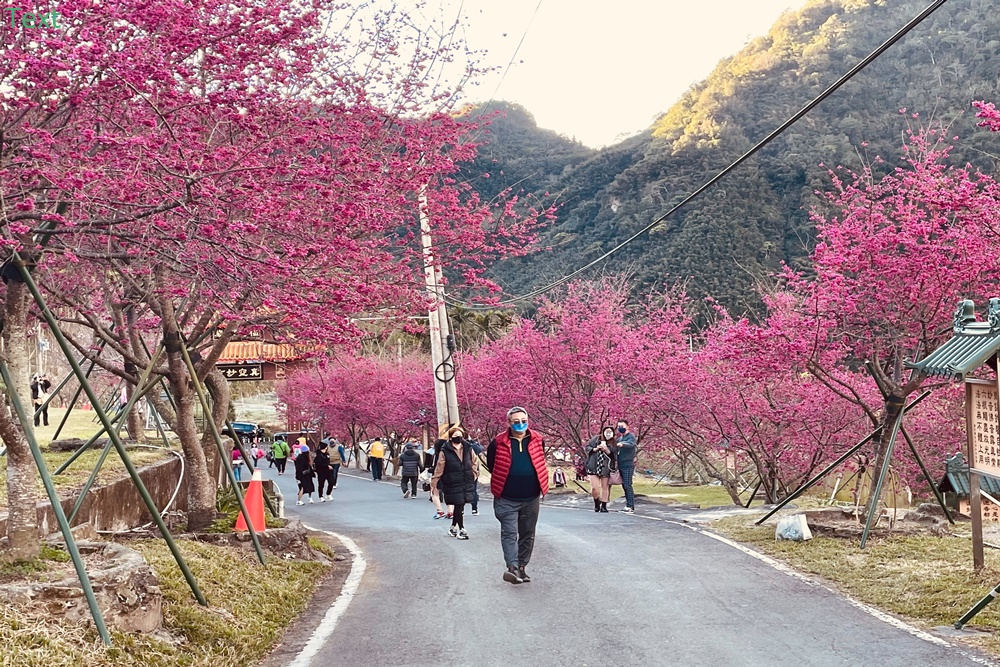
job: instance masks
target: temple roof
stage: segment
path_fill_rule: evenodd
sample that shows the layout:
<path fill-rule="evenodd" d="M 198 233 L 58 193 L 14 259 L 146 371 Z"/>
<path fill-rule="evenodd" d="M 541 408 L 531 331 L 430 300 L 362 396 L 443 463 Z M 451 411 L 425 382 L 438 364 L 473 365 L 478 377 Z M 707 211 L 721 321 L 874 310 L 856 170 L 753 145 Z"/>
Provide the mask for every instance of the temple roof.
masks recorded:
<path fill-rule="evenodd" d="M 935 350 L 923 360 L 905 364 L 909 368 L 916 369 L 928 375 L 962 380 L 991 359 L 1000 349 L 1000 298 L 992 298 L 990 302 L 987 322 L 980 322 L 975 319 L 974 303 L 970 300 L 960 301 L 958 309 L 955 314 L 953 338 Z"/>

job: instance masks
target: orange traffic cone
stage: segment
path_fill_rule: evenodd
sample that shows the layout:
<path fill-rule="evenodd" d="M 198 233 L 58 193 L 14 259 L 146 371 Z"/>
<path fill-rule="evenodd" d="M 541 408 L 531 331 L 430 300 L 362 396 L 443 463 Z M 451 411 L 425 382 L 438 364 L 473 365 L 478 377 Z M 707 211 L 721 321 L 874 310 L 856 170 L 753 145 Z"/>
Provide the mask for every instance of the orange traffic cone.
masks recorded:
<path fill-rule="evenodd" d="M 262 482 L 262 475 L 260 470 L 256 469 L 253 474 L 246 493 L 244 497 L 244 501 L 255 532 L 265 532 L 265 515 Z M 234 531 L 244 531 L 248 530 L 244 515 L 239 512 Z"/>

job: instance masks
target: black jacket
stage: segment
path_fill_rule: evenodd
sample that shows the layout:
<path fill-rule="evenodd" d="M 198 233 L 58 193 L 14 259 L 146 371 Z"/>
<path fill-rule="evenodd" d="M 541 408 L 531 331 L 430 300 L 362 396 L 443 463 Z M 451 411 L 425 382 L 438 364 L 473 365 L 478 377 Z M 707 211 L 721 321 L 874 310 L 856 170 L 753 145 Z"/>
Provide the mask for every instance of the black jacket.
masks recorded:
<path fill-rule="evenodd" d="M 399 460 L 401 471 L 401 475 L 409 477 L 419 475 L 423 468 L 421 459 L 421 455 L 417 452 L 415 448 L 406 448 L 400 455 Z"/>
<path fill-rule="evenodd" d="M 314 459 L 314 468 L 317 473 L 321 475 L 327 475 L 331 473 L 331 460 L 329 454 L 319 449 L 315 454 Z"/>
<path fill-rule="evenodd" d="M 462 458 L 460 459 L 453 444 L 447 441 L 442 447 L 441 456 L 445 457 L 445 465 L 441 480 L 441 488 L 446 504 L 453 505 L 472 503 L 476 493 L 476 478 L 473 462 L 473 449 L 467 445 L 463 447 Z"/>

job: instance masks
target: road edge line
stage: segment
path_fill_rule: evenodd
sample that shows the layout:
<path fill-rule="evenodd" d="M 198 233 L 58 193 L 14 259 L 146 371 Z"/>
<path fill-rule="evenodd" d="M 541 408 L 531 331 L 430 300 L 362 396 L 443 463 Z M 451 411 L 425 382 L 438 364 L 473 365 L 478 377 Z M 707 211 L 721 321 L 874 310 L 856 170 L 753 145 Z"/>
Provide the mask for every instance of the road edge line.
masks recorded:
<path fill-rule="evenodd" d="M 770 566 L 780 572 L 797 579 L 810 586 L 822 589 L 846 601 L 852 606 L 877 619 L 917 638 L 942 647 L 953 649 L 963 657 L 975 663 L 989 667 L 998 667 L 997 662 L 966 652 L 961 645 L 952 643 L 918 628 L 888 613 L 867 604 L 841 591 L 837 590 L 806 574 L 798 571 L 787 564 L 702 527 L 670 519 L 635 515 L 641 518 L 656 520 L 684 527 L 736 549 Z"/>
<path fill-rule="evenodd" d="M 351 553 L 353 557 L 351 569 L 336 600 L 327 611 L 322 620 L 312 635 L 288 667 L 309 667 L 312 661 L 316 657 L 335 629 L 341 616 L 344 614 L 356 593 L 367 567 L 366 560 L 360 547 L 349 537 L 329 531 L 319 530 L 306 526 L 310 530 L 315 530 L 337 538 Z"/>

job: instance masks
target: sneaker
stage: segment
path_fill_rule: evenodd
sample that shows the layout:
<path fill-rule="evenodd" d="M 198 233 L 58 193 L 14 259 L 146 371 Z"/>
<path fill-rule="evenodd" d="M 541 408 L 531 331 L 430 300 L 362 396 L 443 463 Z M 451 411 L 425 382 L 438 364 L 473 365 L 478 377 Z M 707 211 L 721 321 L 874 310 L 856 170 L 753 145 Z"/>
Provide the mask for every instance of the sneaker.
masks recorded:
<path fill-rule="evenodd" d="M 448 532 L 451 537 L 456 537 L 459 535 L 459 531 L 457 527 L 458 526 L 452 526 L 450 527 Z"/>
<path fill-rule="evenodd" d="M 328 502 L 333 500 L 332 495 L 328 494 L 326 497 L 326 499 Z"/>
<path fill-rule="evenodd" d="M 434 516 L 432 517 L 435 519 L 439 519 L 446 518 L 447 515 L 443 512 L 436 512 Z"/>
<path fill-rule="evenodd" d="M 337 484 L 334 484 L 332 488 L 333 489 L 337 489 Z"/>
<path fill-rule="evenodd" d="M 518 569 L 510 565 L 503 575 L 503 580 L 510 583 L 515 584 L 521 584 L 524 580 L 520 577 L 520 573 Z"/>
<path fill-rule="evenodd" d="M 453 517 L 453 513 L 450 512 L 445 515 L 448 519 L 454 518 Z"/>
<path fill-rule="evenodd" d="M 319 498 L 319 502 L 325 502 L 325 497 L 321 496 Z"/>
<path fill-rule="evenodd" d="M 309 504 L 314 504 L 314 500 L 310 495 L 309 500 Z"/>
<path fill-rule="evenodd" d="M 518 570 L 518 574 L 524 583 L 527 583 L 531 581 L 530 577 L 528 575 L 525 570 L 524 566 L 521 566 Z"/>
<path fill-rule="evenodd" d="M 471 515 L 475 516 L 479 514 L 478 509 L 474 509 L 471 511 Z"/>
<path fill-rule="evenodd" d="M 467 531 L 463 528 L 464 529 L 460 529 L 457 535 L 457 539 L 462 540 L 468 540 L 469 538 Z"/>
<path fill-rule="evenodd" d="M 634 508 L 627 507 L 618 511 L 621 513 L 632 514 L 636 513 L 635 512 Z"/>
<path fill-rule="evenodd" d="M 407 490 L 403 492 L 403 498 L 409 498 L 410 496 L 411 495 L 409 490 Z"/>
<path fill-rule="evenodd" d="M 304 502 L 300 500 L 299 499 L 296 503 L 296 505 L 300 505 L 298 506 L 304 505 Z"/>

